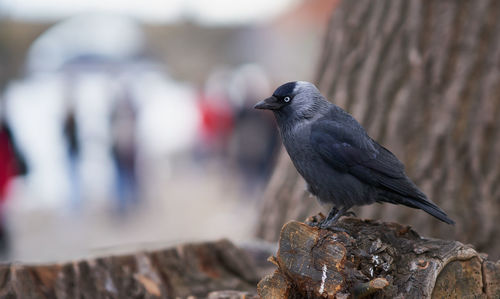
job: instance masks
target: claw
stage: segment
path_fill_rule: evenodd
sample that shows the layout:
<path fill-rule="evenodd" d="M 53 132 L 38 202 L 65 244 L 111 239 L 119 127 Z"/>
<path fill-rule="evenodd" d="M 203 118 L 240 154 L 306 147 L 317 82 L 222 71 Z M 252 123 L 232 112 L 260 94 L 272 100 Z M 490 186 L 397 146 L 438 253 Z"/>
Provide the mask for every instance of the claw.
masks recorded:
<path fill-rule="evenodd" d="M 352 215 L 357 216 L 351 211 L 347 211 L 351 208 L 349 207 L 343 207 L 339 209 L 335 207 L 333 207 L 330 212 L 328 216 L 324 221 L 319 224 L 319 227 L 323 229 L 327 229 L 333 226 L 338 220 L 341 216 Z"/>

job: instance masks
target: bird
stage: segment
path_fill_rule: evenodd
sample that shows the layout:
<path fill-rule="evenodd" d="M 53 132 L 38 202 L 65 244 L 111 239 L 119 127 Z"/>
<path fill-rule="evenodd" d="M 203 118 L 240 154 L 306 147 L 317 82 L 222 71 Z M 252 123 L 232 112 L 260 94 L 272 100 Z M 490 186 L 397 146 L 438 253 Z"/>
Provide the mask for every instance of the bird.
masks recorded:
<path fill-rule="evenodd" d="M 319 225 L 323 228 L 329 228 L 335 225 L 340 217 L 348 214 L 351 207 L 376 203 L 388 203 L 420 209 L 448 224 L 455 224 L 444 211 L 432 202 L 427 197 L 411 180 L 405 173 L 404 165 L 394 154 L 371 138 L 356 119 L 340 107 L 328 101 L 312 83 L 304 81 L 292 81 L 279 86 L 271 96 L 257 103 L 253 108 L 271 110 L 274 114 L 283 143 L 296 169 L 306 182 L 308 191 L 318 199 L 320 203 L 332 206 L 328 215 Z"/>

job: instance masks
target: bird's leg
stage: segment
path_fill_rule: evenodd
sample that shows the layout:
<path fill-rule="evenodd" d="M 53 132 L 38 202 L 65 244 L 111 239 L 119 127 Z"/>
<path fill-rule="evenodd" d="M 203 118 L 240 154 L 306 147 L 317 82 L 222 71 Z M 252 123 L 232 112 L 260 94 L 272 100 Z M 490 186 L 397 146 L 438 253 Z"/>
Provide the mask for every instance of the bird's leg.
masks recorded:
<path fill-rule="evenodd" d="M 351 208 L 349 207 L 344 206 L 339 209 L 335 207 L 332 208 L 327 218 L 321 223 L 320 227 L 323 228 L 327 228 L 332 227 L 332 225 L 336 223 L 340 217 L 346 214 L 346 212 Z"/>
<path fill-rule="evenodd" d="M 333 206 L 330 211 L 327 217 L 327 218 L 324 219 L 323 223 L 331 221 L 332 218 L 338 213 L 339 209 L 338 209 L 334 206 Z"/>
<path fill-rule="evenodd" d="M 338 209 L 334 206 L 332 206 L 329 213 L 326 218 L 321 219 L 315 219 L 315 217 L 312 218 L 310 222 L 306 222 L 311 226 L 316 227 L 323 228 L 322 224 L 330 219 L 334 216 Z"/>

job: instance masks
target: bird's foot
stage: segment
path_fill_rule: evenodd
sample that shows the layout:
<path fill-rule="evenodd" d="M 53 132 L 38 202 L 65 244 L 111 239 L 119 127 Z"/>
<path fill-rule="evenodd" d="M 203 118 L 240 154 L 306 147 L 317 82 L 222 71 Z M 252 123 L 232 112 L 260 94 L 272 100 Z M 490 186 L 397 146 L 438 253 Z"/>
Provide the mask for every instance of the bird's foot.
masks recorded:
<path fill-rule="evenodd" d="M 321 223 L 324 222 L 325 218 L 326 218 L 323 213 L 320 212 L 319 214 L 312 216 L 308 217 L 305 221 L 306 224 L 312 227 L 320 227 Z"/>
<path fill-rule="evenodd" d="M 317 225 L 321 229 L 327 229 L 334 228 L 334 226 L 336 222 L 336 221 L 334 222 L 326 219 Z"/>
<path fill-rule="evenodd" d="M 339 227 L 334 227 L 334 226 L 341 216 L 356 216 L 355 212 L 349 211 L 350 207 L 343 207 L 339 209 L 335 207 L 333 207 L 330 212 L 327 218 L 320 223 L 319 226 L 322 229 L 333 229 L 342 231 L 342 229 L 337 228 Z"/>

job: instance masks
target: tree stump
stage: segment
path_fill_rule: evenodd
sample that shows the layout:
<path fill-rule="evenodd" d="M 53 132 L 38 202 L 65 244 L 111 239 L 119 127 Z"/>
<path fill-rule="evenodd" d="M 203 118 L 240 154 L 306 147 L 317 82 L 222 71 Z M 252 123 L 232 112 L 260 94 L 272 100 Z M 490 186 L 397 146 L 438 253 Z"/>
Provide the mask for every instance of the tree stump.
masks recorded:
<path fill-rule="evenodd" d="M 255 287 L 261 276 L 257 261 L 252 257 L 269 256 L 270 252 L 255 252 L 255 250 L 244 250 L 235 246 L 227 240 L 222 241 L 180 245 L 174 248 L 119 256 L 110 256 L 59 264 L 43 265 L 32 265 L 14 264 L 0 265 L 0 298 L 80 298 L 84 299 L 115 298 L 200 298 L 251 299 L 255 293 Z"/>
<path fill-rule="evenodd" d="M 268 268 L 261 264 L 272 252 L 265 246 L 239 248 L 226 240 L 193 244 L 186 244 L 167 249 L 117 256 L 110 256 L 71 262 L 46 265 L 34 265 L 12 264 L 0 265 L 0 298 L 111 298 L 165 298 L 256 299 L 256 286 L 260 278 L 274 270 L 273 274 L 265 276 L 258 284 L 257 289 L 261 298 L 360 298 L 369 296 L 380 298 L 500 298 L 500 262 L 492 262 L 469 246 L 453 241 L 422 238 L 408 226 L 349 218 L 342 218 L 334 230 L 323 230 L 315 226 L 322 216 L 310 217 L 309 223 L 290 222 L 282 228 L 277 256 L 270 259 L 278 268 L 266 262 Z"/>
<path fill-rule="evenodd" d="M 500 262 L 493 263 L 477 252 L 471 246 L 455 241 L 422 238 L 408 226 L 351 218 L 342 218 L 334 230 L 324 230 L 314 226 L 323 215 L 310 218 L 308 224 L 293 221 L 286 224 L 281 231 L 277 256 L 269 259 L 278 267 L 274 273 L 263 278 L 258 285 L 258 291 L 261 298 L 362 298 L 370 295 L 374 298 L 500 298 Z"/>

